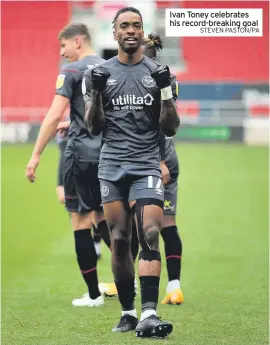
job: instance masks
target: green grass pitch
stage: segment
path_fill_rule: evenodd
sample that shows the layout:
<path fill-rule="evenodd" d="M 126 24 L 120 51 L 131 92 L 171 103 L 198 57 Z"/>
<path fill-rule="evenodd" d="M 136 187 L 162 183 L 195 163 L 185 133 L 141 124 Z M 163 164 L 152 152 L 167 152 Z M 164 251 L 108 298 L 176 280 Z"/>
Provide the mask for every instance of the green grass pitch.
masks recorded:
<path fill-rule="evenodd" d="M 174 331 L 163 343 L 171 345 L 268 345 L 268 148 L 231 145 L 177 144 L 181 167 L 179 187 L 178 224 L 183 243 L 182 287 L 185 297 L 185 304 L 181 306 L 158 306 L 158 315 L 174 323 Z M 69 222 L 69 218 L 62 205 L 58 204 L 55 191 L 56 179 L 56 168 L 58 153 L 56 146 L 52 145 L 45 152 L 38 170 L 36 184 L 29 184 L 24 175 L 25 167 L 33 145 L 2 146 L 2 345 L 77 345 L 152 344 L 156 340 L 137 339 L 134 333 L 114 334 L 110 332 L 120 316 L 120 307 L 117 299 L 108 299 L 104 308 L 73 308 L 70 300 L 87 292 L 77 267 L 74 250 L 73 235 Z M 98 265 L 100 281 L 112 281 L 109 253 L 103 245 L 103 257 Z M 160 291 L 160 301 L 164 294 L 167 280 L 164 258 Z M 140 300 L 137 296 L 136 303 L 139 312 Z"/>

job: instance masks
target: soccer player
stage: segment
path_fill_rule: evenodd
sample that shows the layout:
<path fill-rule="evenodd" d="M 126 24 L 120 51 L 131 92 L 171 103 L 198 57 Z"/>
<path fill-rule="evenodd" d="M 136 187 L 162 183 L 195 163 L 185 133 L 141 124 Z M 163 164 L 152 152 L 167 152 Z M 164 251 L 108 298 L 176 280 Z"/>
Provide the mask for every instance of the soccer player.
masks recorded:
<path fill-rule="evenodd" d="M 66 134 L 62 136 L 58 134 L 56 138 L 60 153 L 58 164 L 57 177 L 57 185 L 56 190 L 58 199 L 61 204 L 64 204 L 65 200 L 64 187 L 64 153 L 67 143 L 68 139 L 68 135 Z M 95 249 L 97 254 L 97 258 L 100 259 L 101 257 L 101 235 L 93 225 L 93 236 Z"/>
<path fill-rule="evenodd" d="M 164 304 L 179 304 L 183 303 L 184 299 L 182 291 L 180 287 L 181 262 L 182 250 L 182 242 L 177 229 L 176 220 L 178 186 L 179 164 L 174 144 L 172 137 L 166 137 L 162 134 L 160 138 L 161 158 L 161 162 L 160 164 L 165 187 L 164 190 L 164 214 L 161 233 L 165 246 L 166 261 L 168 277 L 167 294 L 161 303 Z M 143 54 L 156 61 L 157 51 L 162 50 L 163 46 L 162 40 L 160 38 L 158 34 L 150 34 L 143 40 Z"/>
<path fill-rule="evenodd" d="M 164 186 L 164 214 L 161 234 L 164 241 L 168 277 L 167 294 L 161 303 L 178 305 L 184 303 L 184 297 L 180 285 L 181 264 L 182 248 L 182 242 L 178 232 L 175 218 L 177 207 L 178 182 L 179 170 L 179 165 L 174 143 L 171 137 L 166 137 L 162 134 L 160 137 L 160 148 L 161 160 L 160 164 Z M 143 54 L 156 61 L 157 51 L 162 50 L 163 46 L 162 40 L 160 38 L 158 34 L 150 34 L 142 41 Z M 132 234 L 131 249 L 134 261 L 135 261 L 139 250 L 137 233 L 133 231 Z"/>
<path fill-rule="evenodd" d="M 69 138 L 65 152 L 64 173 L 64 182 L 65 204 L 71 215 L 71 221 L 74 232 L 75 246 L 79 267 L 89 291 L 80 299 L 76 299 L 71 303 L 75 306 L 99 306 L 104 304 L 104 297 L 100 293 L 98 286 L 98 279 L 96 267 L 97 256 L 90 230 L 94 224 L 98 228 L 100 233 L 108 231 L 106 222 L 102 212 L 99 182 L 97 174 L 101 143 L 101 135 L 95 136 L 89 133 L 84 123 L 85 108 L 82 93 L 82 80 L 84 72 L 91 66 L 99 64 L 105 60 L 96 56 L 91 47 L 90 33 L 84 24 L 69 24 L 60 32 L 58 37 L 61 46 L 60 54 L 68 60 L 69 64 L 62 67 L 56 83 L 56 93 L 51 106 L 42 124 L 31 158 L 26 168 L 26 174 L 30 182 L 34 182 L 36 178 L 35 174 L 42 153 L 50 139 L 54 134 L 66 109 L 70 103 L 70 119 Z M 69 127 L 68 120 L 65 127 Z"/>
<path fill-rule="evenodd" d="M 133 7 L 126 7 L 118 11 L 113 21 L 114 29 L 114 37 L 118 42 L 118 55 L 85 73 L 86 92 L 91 96 L 87 103 L 85 120 L 93 135 L 103 131 L 103 141 L 99 165 L 99 177 L 101 184 L 101 192 L 105 217 L 110 227 L 112 240 L 112 267 L 119 298 L 122 308 L 122 316 L 119 323 L 112 331 L 123 332 L 136 329 L 137 337 L 164 337 L 173 331 L 172 323 L 162 321 L 156 314 L 159 291 L 161 264 L 158 240 L 162 222 L 164 197 L 159 164 L 160 162 L 158 142 L 160 127 L 167 136 L 174 135 L 179 125 L 179 118 L 175 107 L 176 91 L 175 78 L 171 80 L 168 66 L 162 66 L 142 54 L 141 43 L 143 36 L 143 23 L 141 13 Z M 136 219 L 141 247 L 138 271 L 141 287 L 142 311 L 139 323 L 134 305 L 134 266 L 130 248 L 131 226 L 131 210 L 136 213 Z"/>

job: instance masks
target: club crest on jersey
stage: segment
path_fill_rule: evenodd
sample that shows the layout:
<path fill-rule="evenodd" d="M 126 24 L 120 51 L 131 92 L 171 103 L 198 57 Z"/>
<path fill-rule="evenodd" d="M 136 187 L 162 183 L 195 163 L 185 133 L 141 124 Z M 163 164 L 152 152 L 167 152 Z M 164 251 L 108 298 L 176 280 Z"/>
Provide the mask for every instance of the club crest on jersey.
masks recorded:
<path fill-rule="evenodd" d="M 56 83 L 56 89 L 61 89 L 64 84 L 65 76 L 66 75 L 61 74 L 59 75 L 58 76 Z"/>
<path fill-rule="evenodd" d="M 153 87 L 156 83 L 154 79 L 149 75 L 148 76 L 144 76 L 142 80 L 142 84 L 146 87 Z"/>

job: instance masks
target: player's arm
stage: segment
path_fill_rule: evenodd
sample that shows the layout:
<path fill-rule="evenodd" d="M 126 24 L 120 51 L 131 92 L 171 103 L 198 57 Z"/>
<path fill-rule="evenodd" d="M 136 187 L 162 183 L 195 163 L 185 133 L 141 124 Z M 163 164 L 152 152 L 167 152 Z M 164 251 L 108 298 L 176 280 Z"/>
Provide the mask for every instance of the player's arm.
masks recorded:
<path fill-rule="evenodd" d="M 43 121 L 33 150 L 31 158 L 26 168 L 26 175 L 31 183 L 35 181 L 35 171 L 39 163 L 41 155 L 51 138 L 56 133 L 57 127 L 63 116 L 69 104 L 72 93 L 73 75 L 69 72 L 66 73 L 59 75 L 57 80 L 56 87 L 56 94 L 53 100 L 48 112 L 45 117 Z"/>
<path fill-rule="evenodd" d="M 54 136 L 57 129 L 57 126 L 63 116 L 66 109 L 69 104 L 69 99 L 60 95 L 55 95 L 51 106 L 42 123 L 36 143 L 33 151 L 32 156 L 40 156 L 51 138 Z"/>
<path fill-rule="evenodd" d="M 160 121 L 160 125 L 165 135 L 170 136 L 175 135 L 178 128 L 180 124 L 180 119 L 178 115 L 175 102 L 177 97 L 177 89 L 175 77 L 171 78 L 170 75 L 170 71 L 168 66 L 160 66 L 155 70 L 153 71 L 151 75 L 156 82 L 158 87 L 160 88 L 161 94 L 161 106 Z"/>
<path fill-rule="evenodd" d="M 96 135 L 100 134 L 104 128 L 105 122 L 105 116 L 103 108 L 102 97 L 102 93 L 105 88 L 107 80 L 110 76 L 110 74 L 105 68 L 101 67 L 96 67 L 91 70 L 87 70 L 85 73 L 83 83 L 83 92 L 85 103 L 85 123 L 90 132 Z"/>

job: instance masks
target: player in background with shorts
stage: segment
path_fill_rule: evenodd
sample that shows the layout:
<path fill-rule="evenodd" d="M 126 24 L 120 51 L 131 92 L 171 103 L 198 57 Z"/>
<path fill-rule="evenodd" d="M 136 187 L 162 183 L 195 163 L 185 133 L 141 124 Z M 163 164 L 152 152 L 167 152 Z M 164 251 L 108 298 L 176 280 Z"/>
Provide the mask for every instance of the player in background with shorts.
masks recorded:
<path fill-rule="evenodd" d="M 114 37 L 118 42 L 118 55 L 85 73 L 86 92 L 90 97 L 86 107 L 86 122 L 92 134 L 104 133 L 99 165 L 99 175 L 104 213 L 111 231 L 112 245 L 112 267 L 119 298 L 122 308 L 122 316 L 119 323 L 112 331 L 123 332 L 136 329 L 137 337 L 164 337 L 171 333 L 173 328 L 172 324 L 161 320 L 156 314 L 159 291 L 159 280 L 161 268 L 161 262 L 158 243 L 159 233 L 162 225 L 164 196 L 161 178 L 159 150 L 158 144 L 160 127 L 167 136 L 174 135 L 179 125 L 179 118 L 175 107 L 176 89 L 175 78 L 171 80 L 168 66 L 162 66 L 142 54 L 141 45 L 143 34 L 143 23 L 141 13 L 136 8 L 128 7 L 118 11 L 114 19 Z M 135 290 L 134 285 L 134 266 L 130 248 L 131 232 L 131 217 L 133 211 L 136 215 L 137 228 L 142 249 L 139 255 L 139 266 L 138 271 L 141 285 L 142 311 L 139 323 L 134 305 Z"/>
<path fill-rule="evenodd" d="M 57 177 L 57 185 L 56 190 L 59 202 L 63 204 L 65 203 L 64 182 L 64 165 L 65 161 L 64 154 L 66 146 L 68 141 L 68 137 L 67 133 L 70 125 L 70 121 L 64 121 L 59 123 L 58 127 L 58 132 L 56 138 L 60 153 L 58 164 Z M 99 233 L 97 228 L 93 224 L 93 236 L 94 244 L 98 261 L 101 257 L 101 241 L 102 239 L 109 249 L 111 250 L 111 244 L 109 232 L 105 231 L 101 234 Z M 101 293 L 108 297 L 112 297 L 117 295 L 117 291 L 114 283 L 99 283 L 99 289 Z M 80 306 L 87 306 L 87 304 L 83 303 L 78 300 Z M 84 301 L 88 294 L 87 293 L 82 296 Z M 76 303 L 75 299 L 73 303 Z"/>
<path fill-rule="evenodd" d="M 161 303 L 164 304 L 180 304 L 184 302 L 183 294 L 180 285 L 180 284 L 182 249 L 182 242 L 177 228 L 176 221 L 177 202 L 178 190 L 179 162 L 172 137 L 166 137 L 165 135 L 161 135 L 160 140 L 161 168 L 163 180 L 165 186 L 164 191 L 164 214 L 162 226 L 161 235 L 164 241 L 164 245 L 168 277 L 167 294 Z M 143 54 L 156 61 L 157 51 L 162 50 L 163 46 L 162 41 L 158 34 L 150 34 L 143 40 Z"/>
<path fill-rule="evenodd" d="M 59 149 L 59 156 L 57 172 L 57 182 L 56 191 L 58 199 L 61 204 L 65 204 L 64 183 L 64 153 L 68 140 L 68 136 L 66 132 L 62 137 L 58 132 L 56 139 Z M 101 234 L 98 233 L 94 225 L 93 228 L 93 234 L 94 244 L 98 259 L 102 258 L 101 257 Z"/>
<path fill-rule="evenodd" d="M 30 182 L 36 181 L 35 172 L 39 164 L 41 155 L 51 137 L 55 134 L 57 127 L 67 108 L 70 104 L 70 118 L 69 139 L 65 150 L 64 179 L 65 202 L 66 208 L 70 212 L 78 264 L 82 275 L 88 288 L 88 293 L 81 298 L 71 302 L 75 306 L 99 306 L 104 304 L 104 298 L 100 293 L 98 286 L 98 279 L 96 267 L 97 256 L 90 230 L 94 224 L 102 232 L 108 232 L 107 225 L 103 215 L 99 184 L 97 174 L 101 143 L 101 136 L 94 136 L 89 133 L 84 123 L 85 108 L 82 93 L 82 80 L 84 72 L 91 66 L 99 64 L 105 60 L 96 56 L 91 47 L 91 36 L 85 24 L 68 24 L 59 34 L 58 38 L 61 46 L 60 54 L 67 59 L 70 63 L 62 67 L 56 83 L 56 93 L 51 106 L 42 124 L 31 158 L 26 169 L 26 174 Z"/>

